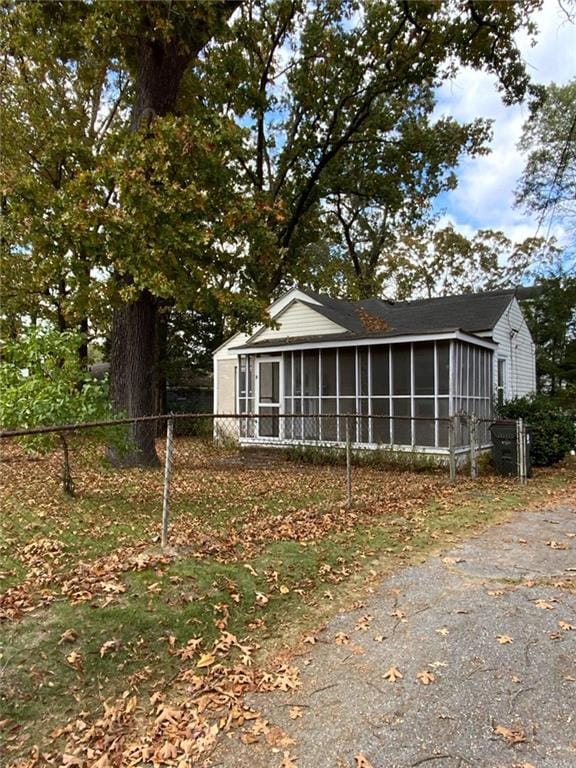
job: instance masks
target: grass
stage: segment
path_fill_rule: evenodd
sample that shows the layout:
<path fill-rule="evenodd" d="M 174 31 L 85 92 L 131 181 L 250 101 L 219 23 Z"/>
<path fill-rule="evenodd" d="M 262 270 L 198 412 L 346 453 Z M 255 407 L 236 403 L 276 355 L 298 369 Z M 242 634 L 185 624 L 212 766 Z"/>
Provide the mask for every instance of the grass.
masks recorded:
<path fill-rule="evenodd" d="M 422 557 L 496 521 L 527 503 L 557 498 L 574 485 L 575 466 L 539 473 L 527 487 L 493 477 L 450 485 L 443 474 L 382 471 L 369 466 L 354 469 L 355 507 L 349 511 L 344 507 L 345 479 L 342 467 L 278 464 L 262 469 L 227 464 L 234 454 L 199 451 L 193 440 L 181 439 L 177 444 L 169 555 L 158 548 L 162 472 L 137 470 L 114 473 L 87 464 L 77 471 L 78 498 L 66 500 L 51 477 L 56 466 L 54 457 L 32 463 L 17 454 L 4 474 L 3 527 L 0 561 L 7 619 L 3 627 L 1 717 L 6 723 L 5 748 L 10 759 L 26 754 L 34 744 L 43 749 L 62 749 L 65 738 L 57 733 L 67 722 L 94 716 L 104 701 L 136 692 L 139 697 L 170 689 L 170 684 L 192 660 L 181 653 L 191 639 L 200 638 L 199 653 L 209 650 L 224 630 L 262 645 L 260 660 L 273 656 L 338 609 L 365 593 L 367 581 Z"/>

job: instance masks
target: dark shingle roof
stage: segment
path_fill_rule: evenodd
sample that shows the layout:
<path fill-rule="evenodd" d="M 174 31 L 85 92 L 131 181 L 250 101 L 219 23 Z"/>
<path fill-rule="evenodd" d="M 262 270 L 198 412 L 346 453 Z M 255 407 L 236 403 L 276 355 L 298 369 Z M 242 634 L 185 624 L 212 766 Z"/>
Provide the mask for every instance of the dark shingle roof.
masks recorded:
<path fill-rule="evenodd" d="M 300 288 L 312 301 L 308 306 L 342 327 L 344 331 L 320 337 L 316 336 L 259 341 L 255 340 L 250 346 L 303 342 L 307 341 L 340 340 L 356 338 L 382 338 L 403 335 L 437 333 L 460 330 L 470 334 L 490 332 L 506 310 L 515 294 L 514 290 L 496 291 L 400 302 L 392 302 L 376 298 L 352 302 L 331 297 Z"/>
<path fill-rule="evenodd" d="M 401 302 L 390 302 L 375 298 L 354 302 L 336 299 L 306 290 L 309 296 L 331 310 L 330 318 L 354 333 L 366 332 L 366 322 L 362 322 L 365 313 L 386 322 L 389 331 L 400 333 L 418 333 L 437 330 L 458 329 L 472 333 L 492 330 L 508 306 L 515 293 L 513 290 L 487 292 Z"/>

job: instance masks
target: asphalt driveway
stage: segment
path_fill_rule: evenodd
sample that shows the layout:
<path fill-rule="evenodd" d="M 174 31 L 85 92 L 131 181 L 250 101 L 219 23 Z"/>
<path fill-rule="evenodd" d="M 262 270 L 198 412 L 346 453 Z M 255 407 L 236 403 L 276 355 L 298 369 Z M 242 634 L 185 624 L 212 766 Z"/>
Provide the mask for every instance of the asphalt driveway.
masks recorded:
<path fill-rule="evenodd" d="M 514 519 L 414 567 L 407 568 L 384 580 L 374 594 L 359 609 L 338 615 L 292 663 L 299 668 L 301 685 L 295 692 L 254 694 L 248 702 L 263 714 L 269 729 L 265 734 L 249 731 L 255 727 L 248 723 L 243 734 L 236 733 L 214 754 L 213 765 L 229 768 L 523 768 L 576 768 L 576 508 L 565 506 L 518 514 Z"/>

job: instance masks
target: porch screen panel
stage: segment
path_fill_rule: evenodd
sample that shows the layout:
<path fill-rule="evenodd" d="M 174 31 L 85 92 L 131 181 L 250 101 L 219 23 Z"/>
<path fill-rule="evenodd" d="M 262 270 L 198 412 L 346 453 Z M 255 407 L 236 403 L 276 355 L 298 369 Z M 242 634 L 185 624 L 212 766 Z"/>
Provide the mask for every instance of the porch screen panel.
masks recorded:
<path fill-rule="evenodd" d="M 416 418 L 414 423 L 415 441 L 415 446 L 435 446 L 435 401 L 433 397 L 430 398 L 416 398 L 414 401 L 414 415 Z"/>
<path fill-rule="evenodd" d="M 355 416 L 357 409 L 356 399 L 350 397 L 342 398 L 339 399 L 339 412 L 340 416 L 339 420 L 340 434 L 340 441 L 346 441 L 346 431 L 348 427 L 351 442 L 357 442 L 357 419 Z"/>
<path fill-rule="evenodd" d="M 390 417 L 390 403 L 389 398 L 373 398 L 371 403 L 372 409 L 372 441 L 377 444 L 390 444 Z"/>
<path fill-rule="evenodd" d="M 336 388 L 337 375 L 336 364 L 336 349 L 321 350 L 321 397 L 335 397 L 337 393 Z"/>
<path fill-rule="evenodd" d="M 283 352 L 284 374 L 283 380 L 284 382 L 284 412 L 287 416 L 282 419 L 285 438 L 290 439 L 293 437 L 293 418 L 289 415 L 293 413 L 292 388 L 292 378 L 293 356 L 293 352 Z"/>
<path fill-rule="evenodd" d="M 340 397 L 347 396 L 356 396 L 356 348 L 347 347 L 339 350 L 339 391 Z"/>
<path fill-rule="evenodd" d="M 322 441 L 336 442 L 338 438 L 337 420 L 336 416 L 337 412 L 337 354 L 335 349 L 325 349 L 320 351 L 320 411 L 323 415 L 320 420 L 320 437 Z"/>
<path fill-rule="evenodd" d="M 399 398 L 395 397 L 392 402 L 393 404 L 393 411 L 392 432 L 392 440 L 393 444 L 403 446 L 409 446 L 412 444 L 411 431 L 411 403 L 410 398 Z"/>
<path fill-rule="evenodd" d="M 434 395 L 435 385 L 434 356 L 434 343 L 427 343 L 415 344 L 413 352 L 414 368 L 414 396 L 427 396 Z"/>
<path fill-rule="evenodd" d="M 450 342 L 436 342 L 437 358 L 437 395 L 449 395 L 450 367 Z"/>
<path fill-rule="evenodd" d="M 435 362 L 435 342 L 430 342 L 413 344 L 412 358 L 413 362 L 413 400 L 412 404 L 414 421 L 413 426 L 414 442 L 415 446 L 430 447 L 436 446 L 435 425 L 435 383 L 436 379 Z"/>
<path fill-rule="evenodd" d="M 440 419 L 447 419 L 449 415 L 450 371 L 450 341 L 439 341 L 435 343 L 436 355 L 436 365 L 435 390 L 436 396 L 435 411 L 437 420 L 436 425 L 436 438 L 438 447 L 448 448 L 448 422 Z"/>
<path fill-rule="evenodd" d="M 394 445 L 412 446 L 411 398 L 412 392 L 412 359 L 411 344 L 396 344 L 391 346 L 391 368 L 392 390 L 392 415 L 399 418 L 393 418 L 391 439 Z"/>
<path fill-rule="evenodd" d="M 485 445 L 489 443 L 489 425 L 488 421 L 492 416 L 492 376 L 493 352 L 477 345 L 464 342 L 455 342 L 455 380 L 457 384 L 454 403 L 455 412 L 465 417 L 474 415 L 481 420 L 477 428 L 478 439 L 480 444 Z M 457 429 L 458 445 L 467 445 L 469 441 L 468 419 L 464 418 Z"/>
<path fill-rule="evenodd" d="M 238 365 L 238 412 L 241 414 L 247 414 L 246 418 L 241 418 L 239 426 L 241 437 L 255 437 L 255 424 L 253 418 L 248 418 L 248 415 L 254 414 L 255 410 L 255 357 L 247 355 L 240 355 Z"/>
<path fill-rule="evenodd" d="M 371 347 L 371 392 L 372 396 L 389 396 L 389 381 L 390 383 L 389 368 L 390 350 L 389 346 L 384 346 L 380 347 Z"/>
<path fill-rule="evenodd" d="M 325 397 L 321 399 L 321 412 L 326 415 L 321 418 L 322 441 L 336 442 L 338 438 L 337 431 L 337 419 L 336 415 L 337 411 L 337 402 L 336 398 L 327 398 Z"/>
<path fill-rule="evenodd" d="M 392 369 L 393 395 L 411 396 L 411 356 L 410 352 L 411 344 L 398 344 L 392 346 Z"/>

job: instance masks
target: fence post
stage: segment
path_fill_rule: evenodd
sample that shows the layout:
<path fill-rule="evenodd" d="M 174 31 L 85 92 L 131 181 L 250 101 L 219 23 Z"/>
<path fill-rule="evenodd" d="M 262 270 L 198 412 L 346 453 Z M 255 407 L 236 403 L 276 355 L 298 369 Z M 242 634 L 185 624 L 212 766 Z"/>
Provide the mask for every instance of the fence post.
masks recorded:
<path fill-rule="evenodd" d="M 455 416 L 449 416 L 448 431 L 449 453 L 449 464 L 450 482 L 456 482 L 456 474 L 455 435 Z"/>
<path fill-rule="evenodd" d="M 476 479 L 478 475 L 477 450 L 477 417 L 472 413 L 469 418 L 469 430 L 470 452 L 470 475 L 472 479 Z"/>
<path fill-rule="evenodd" d="M 173 442 L 174 419 L 171 415 L 167 420 L 164 481 L 163 498 L 162 523 L 161 545 L 164 549 L 167 545 L 168 536 L 169 516 L 170 486 L 172 470 Z"/>
<path fill-rule="evenodd" d="M 516 423 L 517 431 L 517 453 L 518 475 L 521 484 L 525 484 L 527 480 L 527 468 L 526 445 L 526 437 L 525 426 L 522 418 L 518 418 Z"/>
<path fill-rule="evenodd" d="M 350 422 L 350 417 L 347 415 L 345 423 L 346 445 L 346 465 L 347 487 L 347 507 L 352 508 L 352 466 L 351 445 Z"/>

